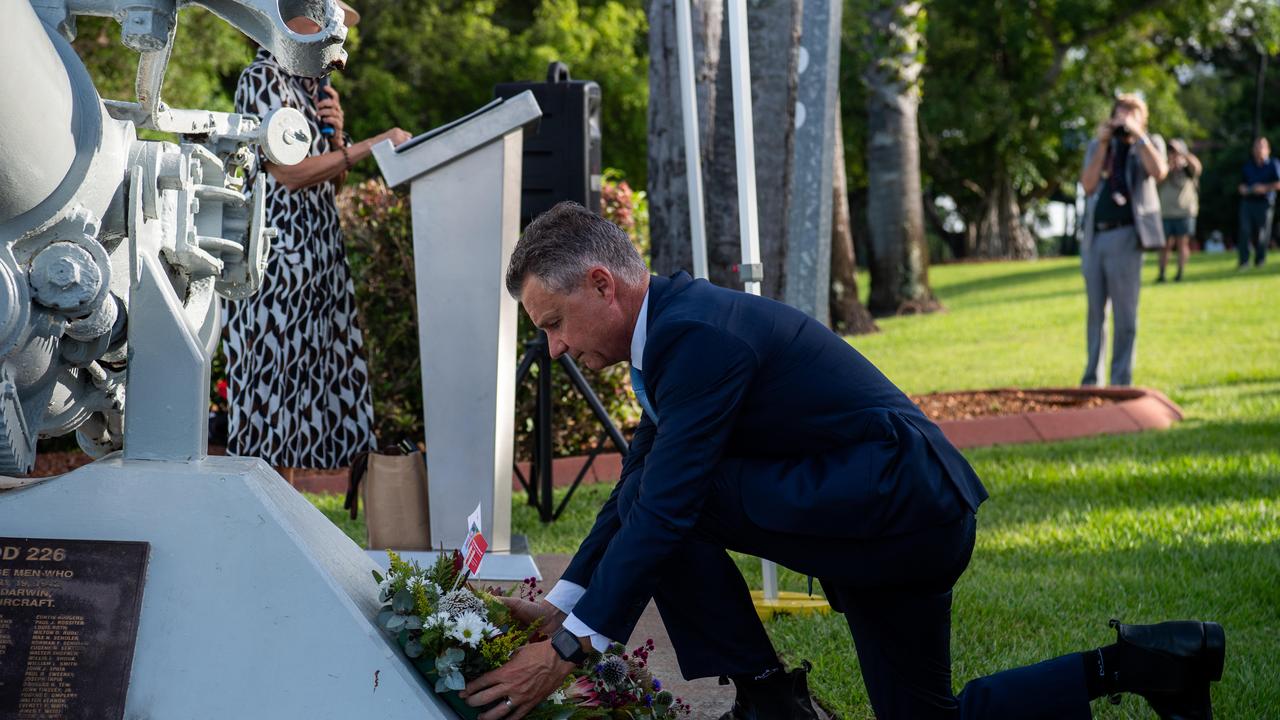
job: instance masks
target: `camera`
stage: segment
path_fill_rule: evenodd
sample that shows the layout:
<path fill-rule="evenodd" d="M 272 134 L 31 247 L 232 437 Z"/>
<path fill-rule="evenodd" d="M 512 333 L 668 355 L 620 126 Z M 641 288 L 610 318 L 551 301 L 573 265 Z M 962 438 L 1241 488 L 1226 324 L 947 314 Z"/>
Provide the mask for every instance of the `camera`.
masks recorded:
<path fill-rule="evenodd" d="M 1112 133 L 1115 138 L 1122 140 L 1126 140 L 1129 135 L 1129 131 L 1126 125 L 1121 125 L 1114 128 Z"/>

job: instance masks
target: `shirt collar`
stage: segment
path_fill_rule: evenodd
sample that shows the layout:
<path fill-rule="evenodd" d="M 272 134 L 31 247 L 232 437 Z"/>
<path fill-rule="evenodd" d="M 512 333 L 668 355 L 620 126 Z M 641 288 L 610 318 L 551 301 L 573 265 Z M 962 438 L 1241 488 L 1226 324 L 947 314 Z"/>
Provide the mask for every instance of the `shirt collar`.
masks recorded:
<path fill-rule="evenodd" d="M 631 366 L 638 371 L 643 371 L 642 364 L 645 345 L 647 337 L 647 317 L 650 292 L 647 290 L 638 315 L 631 343 Z"/>

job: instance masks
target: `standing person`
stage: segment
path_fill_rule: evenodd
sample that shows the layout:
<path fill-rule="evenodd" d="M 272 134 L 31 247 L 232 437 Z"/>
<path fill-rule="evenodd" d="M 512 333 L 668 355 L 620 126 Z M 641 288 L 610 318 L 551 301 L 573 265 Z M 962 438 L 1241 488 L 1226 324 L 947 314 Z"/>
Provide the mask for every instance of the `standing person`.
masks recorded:
<path fill-rule="evenodd" d="M 1147 134 L 1148 112 L 1145 102 L 1137 95 L 1125 94 L 1115 100 L 1110 117 L 1101 123 L 1086 152 L 1081 182 L 1087 197 L 1081 257 L 1087 295 L 1087 362 L 1081 385 L 1098 385 L 1098 367 L 1103 354 L 1106 311 L 1110 305 L 1113 328 L 1113 344 L 1109 378 L 1110 385 L 1130 386 L 1135 355 L 1138 304 L 1144 248 L 1155 249 L 1165 245 L 1157 185 L 1168 173 L 1163 138 Z"/>
<path fill-rule="evenodd" d="M 754 609 L 747 586 L 727 550 L 754 554 L 819 578 L 833 609 L 845 614 L 875 716 L 882 720 L 934 718 L 1088 718 L 1091 698 L 1123 692 L 1143 694 L 1163 717 L 1209 718 L 1209 683 L 1221 676 L 1226 638 L 1219 624 L 1187 621 L 1143 626 L 1119 625 L 1115 644 L 972 680 L 958 696 L 953 693 L 950 648 L 952 593 L 974 550 L 977 507 L 989 496 L 972 467 L 917 406 L 843 339 L 795 308 L 679 274 L 653 278 L 624 231 L 576 204 L 561 203 L 529 224 L 511 257 L 505 283 L 537 327 L 546 331 L 552 356 L 568 355 L 594 369 L 629 360 L 635 393 L 644 411 L 619 481 L 559 582 L 541 602 L 506 600 L 518 620 L 536 621 L 551 639 L 524 647 L 507 665 L 470 682 L 464 693 L 471 706 L 490 706 L 480 720 L 518 719 L 554 690 L 588 652 L 628 638 L 651 598 L 656 602 L 685 678 L 729 676 L 738 690 L 730 720 L 814 720 L 805 669 L 784 670 Z"/>
<path fill-rule="evenodd" d="M 371 154 L 371 147 L 385 138 L 398 145 L 410 136 L 397 127 L 358 143 L 350 143 L 344 131 L 344 116 L 337 91 L 316 79 L 290 75 L 267 50 L 260 48 L 253 62 L 240 75 L 235 96 L 235 111 L 263 116 L 280 107 L 293 107 L 305 116 L 312 136 L 309 156 L 294 166 L 280 166 L 264 161 L 267 223 L 278 230 L 259 292 L 245 300 L 228 304 L 226 351 L 230 409 L 228 450 L 232 455 L 257 456 L 277 467 L 292 485 L 294 468 L 334 468 L 346 466 L 354 454 L 371 448 L 374 440 L 371 399 L 361 331 L 357 321 L 353 284 L 344 249 L 335 195 L 350 166 Z M 287 23 L 293 31 L 308 35 L 321 29 L 314 21 L 299 17 Z M 359 15 L 343 2 L 348 27 L 358 22 Z M 332 128 L 332 134 L 321 133 L 322 124 Z"/>
<path fill-rule="evenodd" d="M 1242 271 L 1248 269 L 1250 256 L 1250 245 L 1254 246 L 1254 266 L 1259 267 L 1264 264 L 1269 240 L 1276 190 L 1280 188 L 1280 161 L 1272 158 L 1268 140 L 1264 136 L 1254 139 L 1251 151 L 1251 159 L 1244 164 L 1238 191 L 1241 197 L 1239 212 L 1239 236 L 1237 243 L 1239 258 L 1238 270 Z"/>
<path fill-rule="evenodd" d="M 1165 282 L 1169 252 L 1176 246 L 1178 254 L 1175 282 L 1181 282 L 1190 252 L 1190 242 L 1195 233 L 1195 225 L 1198 214 L 1198 180 L 1202 170 L 1202 165 L 1198 158 L 1188 150 L 1186 143 L 1180 139 L 1174 139 L 1169 142 L 1167 159 L 1169 170 L 1164 180 L 1159 183 L 1159 199 L 1162 213 L 1163 227 L 1167 242 L 1160 250 L 1157 283 Z"/>

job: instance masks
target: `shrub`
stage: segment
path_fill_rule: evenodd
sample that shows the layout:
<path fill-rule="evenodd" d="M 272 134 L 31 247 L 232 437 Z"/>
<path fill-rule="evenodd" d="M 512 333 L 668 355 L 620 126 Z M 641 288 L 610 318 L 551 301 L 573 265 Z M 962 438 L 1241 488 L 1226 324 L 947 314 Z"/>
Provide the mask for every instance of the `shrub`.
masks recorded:
<path fill-rule="evenodd" d="M 407 195 L 388 189 L 381 180 L 371 180 L 342 189 L 339 204 L 348 255 L 355 281 L 357 299 L 372 387 L 376 428 L 380 445 L 394 443 L 403 437 L 422 438 L 423 422 L 411 222 Z M 584 454 L 602 440 L 602 429 L 562 369 L 553 371 L 553 444 L 557 455 Z M 617 172 L 608 172 L 601 191 L 605 215 L 626 230 L 647 258 L 647 205 L 643 192 L 633 192 Z M 614 421 L 622 428 L 632 428 L 641 414 L 631 392 L 628 368 L 618 365 L 596 372 L 582 367 L 583 374 Z M 516 392 L 516 459 L 528 460 L 532 450 L 537 371 L 536 366 Z M 536 333 L 523 311 L 519 315 L 519 354 Z"/>

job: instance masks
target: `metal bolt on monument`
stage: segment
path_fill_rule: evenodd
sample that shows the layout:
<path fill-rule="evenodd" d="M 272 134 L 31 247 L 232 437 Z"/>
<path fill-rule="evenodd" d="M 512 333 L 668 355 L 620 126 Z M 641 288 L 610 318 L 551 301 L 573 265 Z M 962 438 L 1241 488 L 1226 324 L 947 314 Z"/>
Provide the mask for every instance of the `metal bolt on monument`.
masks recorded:
<path fill-rule="evenodd" d="M 0 717 L 190 718 L 265 717 L 451 717 L 371 620 L 378 606 L 370 559 L 260 460 L 206 457 L 209 361 L 220 331 L 219 298 L 242 299 L 259 288 L 273 230 L 263 226 L 263 186 L 243 186 L 259 145 L 272 163 L 292 164 L 304 159 L 310 141 L 303 116 L 287 107 L 266 117 L 171 108 L 159 98 L 180 8 L 202 5 L 269 50 L 295 75 L 320 76 L 345 63 L 343 12 L 331 0 L 20 0 L 6 4 L 0 36 L 0 160 L 0 475 L 25 475 L 34 465 L 37 438 L 75 433 L 81 448 L 100 460 L 66 475 L 48 480 L 0 478 Z M 122 43 L 139 52 L 136 101 L 102 100 L 71 45 L 79 15 L 110 16 L 120 24 Z M 302 36 L 284 24 L 298 15 L 312 19 L 322 30 Z M 183 142 L 142 141 L 138 128 L 173 133 Z"/>

